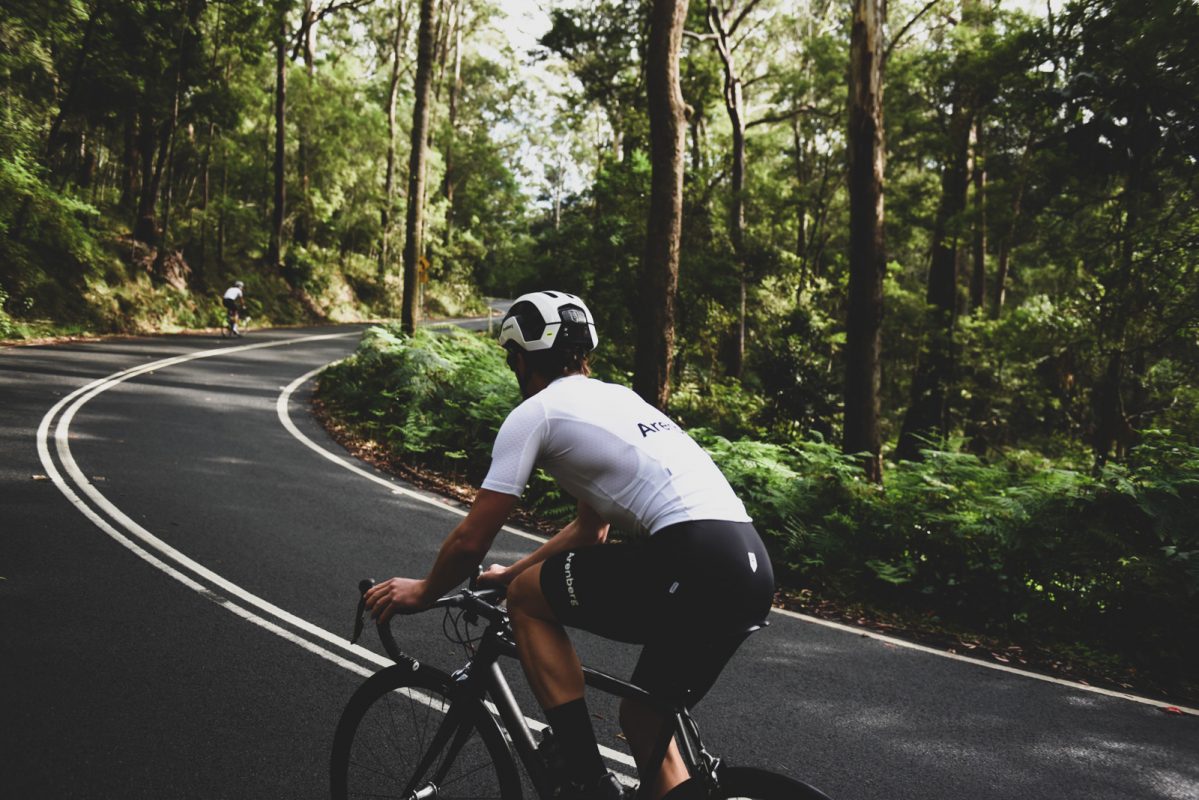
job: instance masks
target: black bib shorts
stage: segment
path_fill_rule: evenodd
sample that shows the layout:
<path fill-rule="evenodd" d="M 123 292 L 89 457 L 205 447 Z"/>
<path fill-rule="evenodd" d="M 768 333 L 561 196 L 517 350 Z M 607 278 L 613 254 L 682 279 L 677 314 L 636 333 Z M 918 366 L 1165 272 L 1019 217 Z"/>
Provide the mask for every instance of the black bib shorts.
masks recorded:
<path fill-rule="evenodd" d="M 752 524 L 719 520 L 700 520 L 668 526 L 642 541 L 592 546 L 557 554 L 543 562 L 540 578 L 542 592 L 561 623 L 619 641 L 645 645 L 630 681 L 657 695 L 675 696 L 692 705 L 706 694 L 750 627 L 766 620 L 774 594 L 774 573 L 763 543 Z"/>

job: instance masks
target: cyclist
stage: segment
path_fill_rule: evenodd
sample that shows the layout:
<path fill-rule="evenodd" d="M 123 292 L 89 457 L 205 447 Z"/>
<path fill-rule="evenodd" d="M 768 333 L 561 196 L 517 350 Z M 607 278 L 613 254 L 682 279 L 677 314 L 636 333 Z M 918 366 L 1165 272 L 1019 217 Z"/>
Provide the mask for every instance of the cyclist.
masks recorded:
<path fill-rule="evenodd" d="M 227 312 L 228 331 L 235 337 L 241 336 L 237 326 L 240 315 L 245 308 L 244 285 L 242 281 L 238 280 L 226 290 L 223 296 L 223 304 Z"/>
<path fill-rule="evenodd" d="M 744 507 L 711 459 L 679 426 L 627 388 L 589 378 L 588 355 L 598 343 L 593 317 L 578 296 L 546 290 L 520 296 L 505 316 L 499 337 L 525 400 L 507 416 L 494 442 L 492 464 L 466 518 L 448 535 L 428 575 L 422 579 L 392 578 L 367 591 L 367 603 L 378 620 L 423 609 L 476 571 L 536 466 L 546 469 L 578 502 L 576 518 L 533 553 L 508 567 L 492 566 L 480 577 L 483 583 L 508 584 L 507 604 L 522 666 L 560 744 L 574 783 L 564 797 L 618 799 L 623 790 L 601 760 L 585 701 L 581 665 L 563 626 L 582 628 L 614 640 L 645 644 L 631 679 L 656 695 L 689 688 L 692 704 L 708 690 L 737 645 L 712 644 L 732 640 L 766 616 L 775 590 L 771 563 Z M 650 775 L 652 750 L 670 721 L 646 705 L 625 700 L 619 718 L 642 775 Z M 682 799 L 697 790 L 672 742 L 655 784 L 644 797 Z M 610 524 L 648 537 L 606 545 Z"/>

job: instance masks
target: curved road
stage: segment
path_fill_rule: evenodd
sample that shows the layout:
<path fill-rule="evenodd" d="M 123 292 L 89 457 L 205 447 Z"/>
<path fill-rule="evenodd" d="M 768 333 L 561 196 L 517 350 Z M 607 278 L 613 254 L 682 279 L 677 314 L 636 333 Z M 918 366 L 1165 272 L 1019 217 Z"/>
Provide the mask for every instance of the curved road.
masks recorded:
<path fill-rule="evenodd" d="M 378 644 L 364 637 L 365 649 L 348 647 L 357 578 L 423 573 L 460 510 L 352 460 L 311 418 L 306 407 L 316 369 L 353 351 L 362 327 L 257 331 L 235 342 L 191 335 L 0 349 L 0 798 L 319 798 L 326 795 L 326 757 L 340 708 L 363 676 L 379 667 Z M 1182 800 L 1199 798 L 1199 716 L 1166 714 L 1156 705 L 992 669 L 777 613 L 770 628 L 749 641 L 697 714 L 707 741 L 729 761 L 783 770 L 842 798 L 1044 798 Z M 440 634 L 441 620 L 426 616 L 402 620 L 402 637 L 422 659 L 451 668 L 459 654 Z M 634 654 L 622 646 L 580 635 L 583 657 L 603 668 L 627 674 Z M 613 706 L 600 696 L 591 700 L 601 743 L 616 754 Z M 496 541 L 495 560 L 512 559 L 536 546 L 530 536 L 509 530 Z"/>

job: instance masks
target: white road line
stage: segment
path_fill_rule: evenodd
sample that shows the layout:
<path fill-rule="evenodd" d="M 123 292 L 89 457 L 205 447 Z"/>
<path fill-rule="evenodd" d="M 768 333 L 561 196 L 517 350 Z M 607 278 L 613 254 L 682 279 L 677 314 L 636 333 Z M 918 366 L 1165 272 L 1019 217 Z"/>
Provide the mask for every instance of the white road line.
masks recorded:
<path fill-rule="evenodd" d="M 70 405 L 58 420 L 54 435 L 56 453 L 72 482 L 102 511 L 127 532 L 169 561 L 252 607 L 341 649 L 380 666 L 391 664 L 389 660 L 331 633 L 287 612 L 220 576 L 164 542 L 129 517 L 106 498 L 83 474 L 74 460 L 69 446 L 69 426 L 77 411 L 94 397 L 134 377 L 191 360 L 315 340 L 343 337 L 353 334 L 342 333 L 224 348 L 165 359 L 125 370 L 87 385 L 64 397 L 47 413 L 38 429 L 37 442 L 39 455 L 47 474 L 69 501 L 106 533 L 150 563 L 194 589 L 198 586 L 207 595 L 210 591 L 135 544 L 117 531 L 79 497 L 59 472 L 50 455 L 48 444 L 50 423 L 64 406 Z M 244 617 L 249 613 L 229 602 L 228 607 Z M 340 656 L 322 651 L 338 664 L 342 661 Z M 265 627 L 275 625 L 266 620 L 261 620 Z M 304 640 L 307 650 L 316 647 Z"/>
<path fill-rule="evenodd" d="M 866 629 L 802 614 L 785 609 L 773 608 L 775 612 L 792 618 L 883 642 L 889 644 L 976 666 L 1055 684 L 1079 690 L 1135 702 L 1160 708 L 1171 706 L 1187 714 L 1199 715 L 1199 710 L 1162 701 L 1040 674 L 1003 664 L 993 663 L 898 639 Z"/>
<path fill-rule="evenodd" d="M 326 367 L 319 367 L 296 379 L 282 391 L 277 400 L 276 407 L 278 417 L 281 423 L 297 440 L 323 457 L 361 477 L 386 487 L 390 491 L 463 517 L 468 513 L 444 499 L 409 490 L 362 468 L 350 461 L 318 445 L 300 431 L 291 420 L 289 413 L 290 397 L 298 387 L 323 371 Z M 544 543 L 546 538 L 505 525 L 502 530 L 508 533 L 540 543 Z"/>
<path fill-rule="evenodd" d="M 78 467 L 69 448 L 69 427 L 76 413 L 96 396 L 140 375 L 193 360 L 252 350 L 355 335 L 348 332 L 223 348 L 164 359 L 124 370 L 86 385 L 65 396 L 44 415 L 37 432 L 37 450 L 46 474 L 72 505 L 101 530 L 143 560 L 199 594 L 213 600 L 240 617 L 358 675 L 368 677 L 376 671 L 349 660 L 236 603 L 183 572 L 180 567 L 253 608 L 322 641 L 381 667 L 392 665 L 391 660 L 333 634 L 236 585 L 161 540 L 131 518 L 99 492 Z M 395 491 L 463 516 L 462 510 L 387 482 L 316 446 L 295 427 L 287 413 L 287 399 L 297 386 L 324 368 L 317 368 L 286 388 L 276 406 L 281 420 L 294 437 L 336 463 Z M 160 554 L 161 558 L 117 530 L 76 493 L 57 468 L 49 449 L 49 433 L 52 422 L 66 406 L 54 429 L 55 451 L 72 483 L 97 507 L 134 538 Z M 601 746 L 601 751 L 610 759 L 635 768 L 634 760 L 627 754 Z M 534 731 L 542 730 L 546 724 L 534 719 L 525 719 Z M 508 532 L 539 541 L 544 539 L 504 526 Z M 430 705 L 436 702 L 431 698 L 416 698 Z M 498 710 L 488 702 L 492 714 Z"/>

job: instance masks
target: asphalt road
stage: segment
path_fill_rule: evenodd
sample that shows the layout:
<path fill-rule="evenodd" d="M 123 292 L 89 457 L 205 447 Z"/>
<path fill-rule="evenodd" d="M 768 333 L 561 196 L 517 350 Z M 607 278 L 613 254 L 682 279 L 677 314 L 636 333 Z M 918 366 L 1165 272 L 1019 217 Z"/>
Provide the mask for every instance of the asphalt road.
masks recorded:
<path fill-rule="evenodd" d="M 378 655 L 347 648 L 358 578 L 422 574 L 460 512 L 350 458 L 311 418 L 307 406 L 314 370 L 353 351 L 361 327 L 255 331 L 242 340 L 173 336 L 0 349 L 0 798 L 317 798 L 326 796 L 328 751 L 339 710 L 360 680 L 378 667 Z M 1199 797 L 1199 716 L 1166 714 L 1158 706 L 977 666 L 777 613 L 770 628 L 750 639 L 696 714 L 708 743 L 730 763 L 769 767 L 808 781 L 835 798 L 1040 798 L 1192 800 Z M 399 629 L 410 650 L 441 667 L 456 667 L 457 651 L 441 635 L 441 621 L 430 616 L 404 619 Z M 623 646 L 580 635 L 583 659 L 620 674 L 628 672 L 635 654 Z M 591 699 L 602 745 L 618 749 L 612 704 L 598 696 Z M 493 560 L 513 559 L 536 543 L 509 531 L 498 538 Z M 510 682 L 524 684 L 514 664 Z"/>

